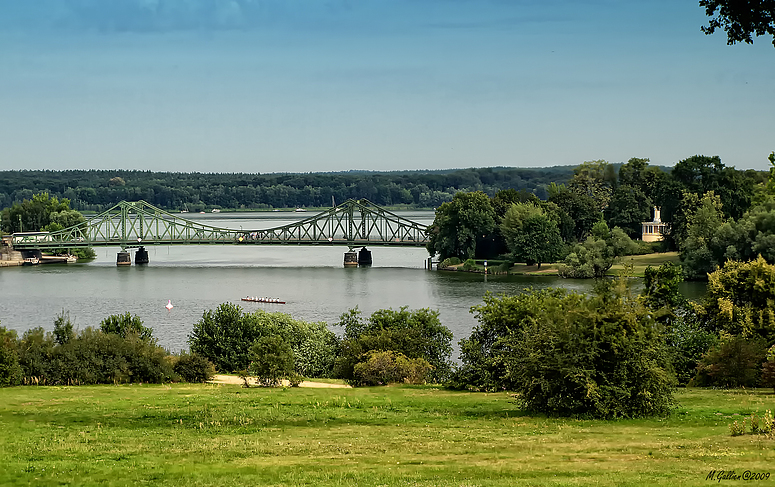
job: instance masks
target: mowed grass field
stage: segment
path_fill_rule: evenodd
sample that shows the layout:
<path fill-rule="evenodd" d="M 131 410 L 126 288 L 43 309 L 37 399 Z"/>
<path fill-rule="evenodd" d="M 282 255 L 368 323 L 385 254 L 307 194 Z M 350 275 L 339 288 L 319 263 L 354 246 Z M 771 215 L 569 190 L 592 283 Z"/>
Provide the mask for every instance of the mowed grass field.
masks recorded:
<path fill-rule="evenodd" d="M 770 480 L 745 483 L 759 485 L 775 484 L 775 439 L 758 436 L 730 437 L 728 425 L 740 416 L 775 408 L 775 396 L 769 391 L 678 390 L 679 408 L 668 418 L 611 421 L 560 419 L 524 414 L 507 394 L 454 392 L 428 386 L 406 386 L 353 389 L 245 389 L 238 386 L 173 384 L 63 387 L 21 387 L 0 389 L 0 485 L 169 485 L 190 487 L 204 485 L 470 486 L 571 485 L 632 486 L 657 485 L 717 485 L 706 479 L 711 470 L 771 472 Z"/>
<path fill-rule="evenodd" d="M 680 261 L 678 252 L 665 252 L 663 253 L 657 253 L 641 255 L 626 256 L 621 258 L 619 263 L 613 266 L 608 273 L 610 275 L 615 275 L 624 268 L 625 265 L 629 264 L 633 266 L 633 276 L 643 277 L 645 274 L 645 270 L 648 266 L 657 267 L 667 262 L 671 262 L 677 265 Z"/>

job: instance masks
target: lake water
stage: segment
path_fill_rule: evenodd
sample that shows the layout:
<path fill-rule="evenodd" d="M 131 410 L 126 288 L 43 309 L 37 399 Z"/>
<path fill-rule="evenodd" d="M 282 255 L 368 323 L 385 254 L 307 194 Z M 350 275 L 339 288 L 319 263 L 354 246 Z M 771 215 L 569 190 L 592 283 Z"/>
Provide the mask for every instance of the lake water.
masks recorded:
<path fill-rule="evenodd" d="M 87 264 L 0 268 L 0 325 L 20 332 L 38 326 L 51 331 L 56 314 L 68 310 L 77 327 L 96 326 L 108 315 L 129 312 L 137 315 L 153 330 L 161 345 L 174 352 L 187 348 L 187 337 L 204 312 L 224 302 L 238 303 L 247 311 L 262 309 L 287 313 L 297 319 L 335 323 L 341 314 L 356 306 L 366 315 L 380 308 L 430 308 L 439 311 L 442 323 L 453 331 L 456 341 L 467 336 L 477 323 L 469 308 L 480 303 L 485 292 L 515 294 L 529 287 L 541 288 L 553 286 L 589 291 L 592 281 L 559 279 L 555 277 L 488 276 L 477 274 L 431 271 L 423 269 L 427 251 L 423 248 L 370 247 L 374 262 L 369 268 L 343 268 L 343 255 L 347 248 L 335 246 L 256 246 L 203 245 L 191 246 L 148 247 L 150 264 L 146 266 L 116 267 L 117 248 L 95 248 L 97 259 Z M 299 220 L 314 213 L 271 212 L 267 213 L 248 213 L 194 214 L 186 217 L 212 225 L 237 229 L 265 229 Z M 240 298 L 248 295 L 276 297 L 286 301 L 285 305 L 240 302 Z M 399 212 L 402 216 L 427 224 L 433 220 L 433 212 Z M 690 295 L 703 291 L 690 285 L 687 290 Z M 169 299 L 175 307 L 170 312 L 165 307 Z"/>

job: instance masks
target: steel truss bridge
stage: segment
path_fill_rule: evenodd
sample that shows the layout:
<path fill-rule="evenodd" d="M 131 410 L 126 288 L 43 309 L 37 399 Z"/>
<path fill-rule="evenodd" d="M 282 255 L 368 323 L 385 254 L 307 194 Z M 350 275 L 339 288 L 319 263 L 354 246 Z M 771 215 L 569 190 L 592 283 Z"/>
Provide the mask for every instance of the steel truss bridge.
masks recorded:
<path fill-rule="evenodd" d="M 78 225 L 55 232 L 38 232 L 18 233 L 13 235 L 13 247 L 17 250 L 52 250 L 79 247 L 118 246 L 123 249 L 155 245 L 230 244 L 249 245 L 265 244 L 276 245 L 288 244 L 311 245 L 345 245 L 351 249 L 366 246 L 424 246 L 428 240 L 426 231 L 427 226 L 399 216 L 366 200 L 349 200 L 339 205 L 298 222 L 273 228 L 249 230 L 221 228 L 186 219 L 153 206 L 144 201 L 134 202 L 123 201 L 106 211 Z"/>

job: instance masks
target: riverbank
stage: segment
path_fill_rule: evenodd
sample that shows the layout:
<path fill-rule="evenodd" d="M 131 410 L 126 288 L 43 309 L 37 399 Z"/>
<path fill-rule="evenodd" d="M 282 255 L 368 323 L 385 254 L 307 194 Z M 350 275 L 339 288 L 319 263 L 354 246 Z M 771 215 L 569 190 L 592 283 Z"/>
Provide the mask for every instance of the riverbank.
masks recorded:
<path fill-rule="evenodd" d="M 323 485 L 356 486 L 529 485 L 704 486 L 711 471 L 771 473 L 775 464 L 774 439 L 760 435 L 730 436 L 729 424 L 755 413 L 760 417 L 775 405 L 771 390 L 727 390 L 681 389 L 676 392 L 678 407 L 668 418 L 601 420 L 550 418 L 523 412 L 508 393 L 473 393 L 444 390 L 433 386 L 402 386 L 346 389 L 246 388 L 235 385 L 169 384 L 65 387 L 19 387 L 0 389 L 0 418 L 4 431 L 0 443 L 4 463 L 0 473 L 0 485 L 173 485 L 183 483 L 201 486 Z"/>
<path fill-rule="evenodd" d="M 497 260 L 473 260 L 474 264 L 468 263 L 455 264 L 439 269 L 439 270 L 485 274 L 485 268 L 484 263 L 487 262 L 486 273 L 490 275 L 547 276 L 557 276 L 561 263 L 542 264 L 542 266 L 517 263 L 506 269 L 503 264 L 507 261 Z M 640 255 L 627 256 L 622 258 L 619 263 L 612 266 L 607 275 L 615 276 L 629 265 L 632 266 L 633 277 L 644 277 L 646 268 L 650 266 L 657 267 L 667 262 L 680 263 L 678 252 L 665 252 Z"/>

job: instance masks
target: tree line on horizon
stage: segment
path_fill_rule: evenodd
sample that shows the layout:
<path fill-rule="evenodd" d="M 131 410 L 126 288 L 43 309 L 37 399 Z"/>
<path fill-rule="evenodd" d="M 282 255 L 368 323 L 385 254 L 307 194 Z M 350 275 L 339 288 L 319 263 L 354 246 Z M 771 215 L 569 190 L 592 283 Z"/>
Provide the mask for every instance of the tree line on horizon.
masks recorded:
<path fill-rule="evenodd" d="M 348 199 L 367 199 L 380 206 L 397 206 L 415 208 L 434 208 L 451 199 L 458 191 L 483 191 L 488 194 L 510 188 L 527 191 L 545 199 L 550 184 L 564 182 L 574 174 L 571 165 L 546 168 L 514 168 L 498 167 L 435 171 L 317 173 L 261 174 L 233 173 L 185 173 L 115 170 L 23 171 L 0 171 L 0 209 L 31 199 L 36 193 L 47 192 L 53 197 L 69 200 L 72 209 L 83 211 L 104 211 L 122 200 L 131 201 L 144 200 L 162 209 L 198 211 L 213 209 L 237 209 L 246 210 L 305 207 L 330 207 L 332 202 L 340 203 Z"/>

